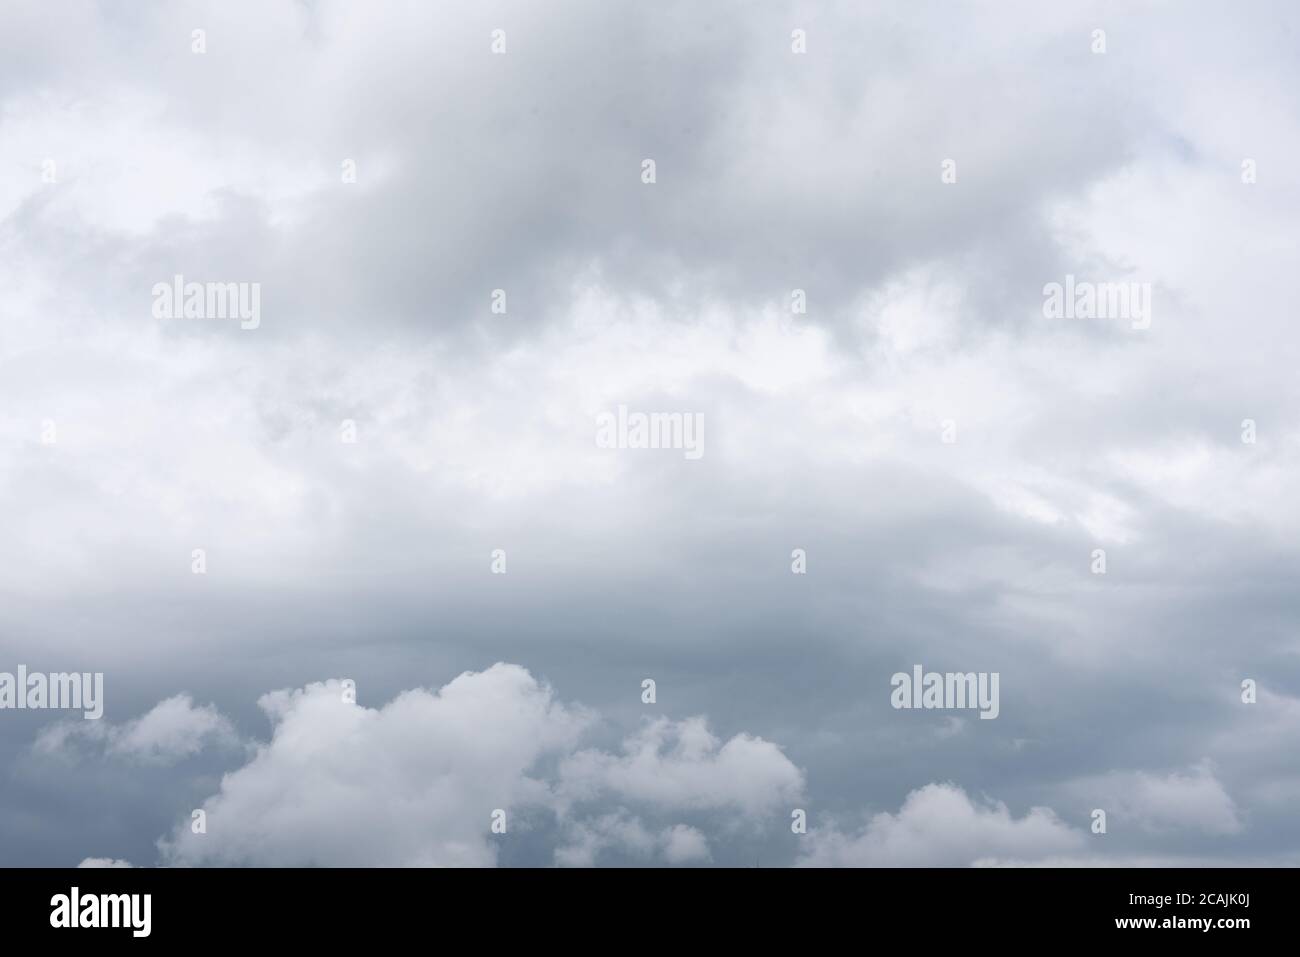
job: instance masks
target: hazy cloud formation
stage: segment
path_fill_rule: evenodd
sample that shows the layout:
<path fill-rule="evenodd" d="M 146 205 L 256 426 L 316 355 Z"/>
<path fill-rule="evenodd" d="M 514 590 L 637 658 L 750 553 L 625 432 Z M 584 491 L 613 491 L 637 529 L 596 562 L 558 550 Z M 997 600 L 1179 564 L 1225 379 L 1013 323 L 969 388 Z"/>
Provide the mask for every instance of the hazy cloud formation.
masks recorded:
<path fill-rule="evenodd" d="M 42 729 L 35 742 L 37 752 L 73 754 L 81 744 L 101 746 L 104 755 L 151 763 L 171 763 L 192 756 L 207 746 L 227 747 L 237 743 L 237 735 L 232 724 L 211 705 L 196 707 L 189 695 L 179 694 L 160 702 L 145 715 L 117 726 L 107 721 L 69 721 L 50 725 Z"/>
<path fill-rule="evenodd" d="M 663 0 L 105 4 L 14 0 L 0 14 L 0 672 L 103 672 L 105 714 L 0 708 L 0 864 L 941 865 L 1300 863 L 1300 379 L 1292 284 L 1300 204 L 1300 11 L 1287 1 L 888 4 Z M 1000 674 L 998 713 L 890 706 L 892 674 L 926 671 Z M 620 410 L 701 417 L 703 454 L 597 443 L 597 419 Z M 159 307 L 176 278 L 235 290 L 216 319 Z M 1044 308 L 1051 283 L 1083 290 L 1067 317 Z"/>

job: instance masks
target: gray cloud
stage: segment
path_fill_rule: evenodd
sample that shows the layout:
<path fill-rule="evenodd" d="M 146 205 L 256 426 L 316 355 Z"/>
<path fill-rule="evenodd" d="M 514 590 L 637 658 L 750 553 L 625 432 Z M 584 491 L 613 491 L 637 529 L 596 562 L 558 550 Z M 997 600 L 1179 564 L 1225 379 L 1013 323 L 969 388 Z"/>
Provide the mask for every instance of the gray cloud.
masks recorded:
<path fill-rule="evenodd" d="M 157 838 L 248 769 L 238 748 L 199 748 L 209 701 L 227 740 L 262 740 L 266 688 L 306 688 L 321 675 L 351 675 L 372 704 L 512 660 L 599 714 L 585 741 L 546 752 L 569 771 L 547 782 L 582 812 L 582 829 L 541 801 L 499 847 L 470 830 L 429 831 L 427 845 L 469 862 L 792 863 L 809 855 L 801 837 L 744 823 L 764 794 L 801 792 L 826 858 L 1125 862 L 1293 860 L 1300 853 L 1296 604 L 1300 388 L 1290 313 L 1294 223 L 1300 210 L 1294 9 L 1262 2 L 1246 17 L 1215 4 L 929 4 L 875 12 L 856 4 L 583 3 L 534 3 L 100 6 L 9 3 L 0 19 L 0 664 L 106 673 L 106 722 L 66 742 L 77 762 L 30 747 L 63 734 L 60 714 L 0 711 L 0 861 L 74 864 L 90 853 L 147 863 Z M 1003 698 L 997 721 L 888 707 L 889 675 L 918 663 L 935 670 L 1000 671 Z M 263 283 L 260 328 L 152 318 L 149 289 L 173 276 Z M 706 455 L 596 448 L 595 416 L 618 405 L 704 414 Z M 1152 283 L 1152 326 L 1043 317 L 1042 288 L 1065 277 Z M 937 784 L 977 838 L 895 844 L 912 797 Z M 366 863 L 411 842 L 360 817 L 317 855 Z M 479 827 L 491 769 L 469 761 L 448 786 Z M 1104 843 L 1069 846 L 1102 801 L 1120 810 Z M 726 787 L 753 756 L 777 774 L 752 793 Z M 131 724 L 187 688 L 175 725 Z M 139 738 L 137 753 L 178 753 L 185 761 L 126 761 L 109 743 Z M 395 730 L 377 764 L 400 777 L 404 741 Z M 299 844 L 271 845 L 284 860 L 312 860 L 307 827 Z M 657 679 L 660 703 L 648 713 L 638 694 L 642 678 Z M 530 788 L 527 770 L 506 761 L 509 787 Z M 891 829 L 858 825 L 868 813 L 891 813 Z M 792 549 L 806 549 L 808 574 L 790 574 Z M 789 52 L 793 28 L 807 30 L 808 54 Z M 488 310 L 494 288 L 507 290 L 507 315 Z M 494 28 L 507 31 L 507 55 L 489 53 Z M 807 291 L 808 314 L 790 314 L 794 288 Z M 207 54 L 189 52 L 194 28 L 207 30 Z M 654 186 L 638 179 L 644 157 L 658 162 Z M 1107 574 L 1090 573 L 1093 549 L 1107 550 Z M 957 160 L 957 183 L 939 181 L 943 159 Z M 191 574 L 193 549 L 206 550 L 207 575 Z M 1245 678 L 1259 682 L 1258 703 L 1241 702 Z M 496 548 L 508 552 L 508 574 L 490 572 Z M 180 833 L 173 853 L 204 858 Z"/>

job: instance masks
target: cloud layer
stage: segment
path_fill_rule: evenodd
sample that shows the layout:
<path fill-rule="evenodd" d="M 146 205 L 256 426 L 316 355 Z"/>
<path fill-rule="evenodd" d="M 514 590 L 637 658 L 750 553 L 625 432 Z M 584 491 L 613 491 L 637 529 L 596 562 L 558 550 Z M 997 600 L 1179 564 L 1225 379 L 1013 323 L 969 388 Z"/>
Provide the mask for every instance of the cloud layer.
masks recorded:
<path fill-rule="evenodd" d="M 33 712 L 0 714 L 0 863 L 73 864 L 91 854 L 138 862 L 187 862 L 692 863 L 1300 860 L 1300 647 L 1299 360 L 1291 308 L 1300 171 L 1300 14 L 1286 1 L 1253 3 L 1249 17 L 1218 3 L 950 3 L 874 9 L 857 2 L 503 2 L 113 5 L 16 0 L 0 16 L 0 668 L 105 673 L 104 722 Z M 919 663 L 928 669 L 1001 674 L 999 718 L 891 709 L 889 677 Z M 173 278 L 261 284 L 260 325 L 155 318 L 151 288 Z M 596 418 L 619 407 L 702 415 L 705 454 L 597 447 Z M 1046 316 L 1042 289 L 1067 280 L 1149 284 L 1152 324 Z M 1111 817 L 1107 838 L 1075 844 L 1098 806 Z M 324 674 L 355 679 L 361 703 L 343 707 Z M 808 835 L 788 831 L 796 799 L 810 810 Z M 507 810 L 509 842 L 488 830 L 494 808 Z M 655 710 L 638 699 L 646 677 L 659 684 Z M 197 807 L 210 810 L 206 836 L 188 830 Z"/>

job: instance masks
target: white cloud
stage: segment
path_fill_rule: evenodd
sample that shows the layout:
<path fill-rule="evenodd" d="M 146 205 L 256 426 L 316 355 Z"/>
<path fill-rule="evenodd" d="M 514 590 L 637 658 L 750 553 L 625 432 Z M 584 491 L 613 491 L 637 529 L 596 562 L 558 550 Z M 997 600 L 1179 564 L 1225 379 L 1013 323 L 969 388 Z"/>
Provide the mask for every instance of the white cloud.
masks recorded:
<path fill-rule="evenodd" d="M 617 812 L 574 823 L 570 829 L 566 842 L 555 850 L 555 860 L 558 865 L 568 867 L 595 867 L 601 850 L 615 849 L 634 856 L 648 859 L 656 851 L 656 838 L 640 820 L 620 808 Z"/>
<path fill-rule="evenodd" d="M 100 747 L 106 755 L 144 763 L 167 764 L 195 755 L 207 746 L 232 747 L 238 744 L 238 736 L 232 724 L 212 705 L 196 706 L 189 694 L 177 694 L 160 702 L 144 715 L 121 725 L 113 725 L 106 721 L 63 721 L 42 730 L 33 746 L 38 753 L 67 753 L 80 743 Z"/>
<path fill-rule="evenodd" d="M 664 858 L 669 864 L 681 864 L 708 861 L 711 857 L 707 840 L 702 832 L 696 828 L 679 824 L 665 830 L 661 836 Z"/>
<path fill-rule="evenodd" d="M 1202 762 L 1185 771 L 1161 775 L 1140 771 L 1118 771 L 1072 784 L 1073 792 L 1088 796 L 1093 805 L 1107 811 L 1109 830 L 1116 830 L 1130 824 L 1152 833 L 1186 830 L 1215 835 L 1237 834 L 1243 829 L 1243 822 L 1235 803 L 1219 781 L 1209 762 Z"/>
<path fill-rule="evenodd" d="M 608 793 L 658 806 L 689 808 L 735 808 L 750 814 L 761 814 L 797 801 L 804 787 L 803 775 L 774 743 L 742 733 L 723 743 L 713 735 L 701 716 L 675 722 L 663 717 L 649 722 L 623 742 L 623 754 L 617 755 L 587 749 L 570 757 L 561 765 L 562 792 L 567 799 L 578 801 Z"/>
<path fill-rule="evenodd" d="M 701 718 L 653 721 L 625 740 L 622 755 L 576 748 L 594 716 L 581 706 L 562 704 L 522 666 L 499 663 L 480 673 L 464 673 L 437 691 L 407 690 L 377 709 L 345 701 L 341 682 L 334 680 L 265 694 L 259 703 L 275 725 L 269 742 L 258 746 L 250 762 L 223 777 L 220 791 L 205 802 L 207 833 L 193 834 L 186 819 L 159 843 L 164 864 L 289 865 L 489 866 L 496 863 L 499 838 L 490 831 L 493 810 L 506 810 L 507 829 L 529 826 L 526 809 L 553 810 L 563 839 L 554 856 L 557 864 L 590 866 L 604 849 L 675 863 L 707 861 L 711 854 L 702 831 L 682 824 L 654 830 L 626 808 L 608 809 L 609 799 L 636 799 L 653 814 L 676 810 L 727 809 L 756 814 L 795 800 L 802 788 L 802 773 L 771 743 L 742 733 L 722 744 Z"/>
<path fill-rule="evenodd" d="M 92 858 L 84 858 L 77 866 L 79 868 L 131 868 L 134 866 L 129 862 L 121 859 L 105 858 Z"/>
<path fill-rule="evenodd" d="M 498 854 L 490 829 L 493 810 L 506 810 L 509 829 L 515 808 L 549 803 L 548 784 L 528 773 L 545 754 L 571 748 L 589 719 L 582 710 L 564 706 L 522 667 L 498 663 L 482 673 L 464 673 L 438 691 L 408 690 L 377 709 L 345 702 L 341 682 L 334 680 L 265 694 L 259 703 L 274 723 L 273 735 L 248 764 L 224 777 L 220 791 L 204 803 L 209 827 L 206 834 L 193 834 L 184 822 L 162 844 L 164 860 L 175 864 L 490 866 Z"/>
<path fill-rule="evenodd" d="M 704 833 L 691 825 L 676 824 L 654 833 L 637 817 L 620 807 L 616 812 L 573 822 L 568 829 L 566 840 L 555 852 L 556 865 L 568 867 L 591 867 L 599 864 L 601 851 L 612 850 L 648 862 L 658 859 L 672 865 L 709 862 L 712 856 Z"/>
<path fill-rule="evenodd" d="M 808 846 L 798 862 L 805 866 L 968 866 L 998 858 L 1026 860 L 1078 851 L 1085 843 L 1084 833 L 1063 823 L 1050 808 L 1036 807 L 1017 819 L 1002 802 L 976 803 L 960 788 L 951 784 L 932 783 L 910 793 L 897 814 L 879 813 L 860 832 L 845 834 L 832 827 L 811 829 L 807 837 Z"/>

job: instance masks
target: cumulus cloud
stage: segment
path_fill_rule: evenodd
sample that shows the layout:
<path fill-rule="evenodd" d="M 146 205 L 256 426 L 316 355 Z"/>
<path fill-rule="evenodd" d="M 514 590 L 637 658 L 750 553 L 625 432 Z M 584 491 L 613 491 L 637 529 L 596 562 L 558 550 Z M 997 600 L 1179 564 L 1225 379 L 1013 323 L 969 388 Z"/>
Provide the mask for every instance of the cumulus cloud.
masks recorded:
<path fill-rule="evenodd" d="M 1085 846 L 1085 832 L 1064 824 L 1050 808 L 1034 807 L 1017 819 L 1003 803 L 974 800 L 954 784 L 932 783 L 909 793 L 898 813 L 877 813 L 860 831 L 844 833 L 833 827 L 809 829 L 806 848 L 797 862 L 804 866 L 859 866 L 882 867 L 915 866 L 972 866 L 990 859 L 1011 858 L 1021 861 L 1078 851 Z"/>
<path fill-rule="evenodd" d="M 75 754 L 81 749 L 97 750 L 105 756 L 152 764 L 168 764 L 193 756 L 207 747 L 230 748 L 238 744 L 238 735 L 231 722 L 212 705 L 195 706 L 191 695 L 181 693 L 161 701 L 143 716 L 119 725 L 112 724 L 104 720 L 60 722 L 40 731 L 33 748 L 42 754 Z"/>
<path fill-rule="evenodd" d="M 669 864 L 677 864 L 707 862 L 711 856 L 706 836 L 699 829 L 686 825 L 679 824 L 667 829 L 661 836 L 664 858 Z"/>
<path fill-rule="evenodd" d="M 602 851 L 615 851 L 632 861 L 645 864 L 660 861 L 673 865 L 707 863 L 712 857 L 706 836 L 698 828 L 683 824 L 676 824 L 653 833 L 643 821 L 622 807 L 613 813 L 573 820 L 567 827 L 565 839 L 555 850 L 555 864 L 566 867 L 592 867 L 600 863 Z"/>
<path fill-rule="evenodd" d="M 1155 833 L 1184 830 L 1212 835 L 1229 835 L 1239 833 L 1245 825 L 1235 802 L 1218 779 L 1210 762 L 1203 761 L 1185 770 L 1159 774 L 1142 771 L 1118 771 L 1080 782 L 1071 788 L 1074 793 L 1088 795 L 1094 806 L 1107 811 L 1108 830 L 1116 830 L 1131 825 Z"/>
<path fill-rule="evenodd" d="M 565 837 L 555 854 L 557 864 L 591 865 L 605 849 L 678 863 L 707 860 L 710 851 L 701 831 L 687 825 L 652 828 L 629 810 L 599 811 L 590 802 L 609 796 L 644 801 L 652 812 L 727 808 L 756 813 L 793 798 L 802 786 L 802 773 L 772 744 L 742 733 L 722 744 L 700 719 L 653 721 L 628 739 L 622 755 L 577 748 L 595 717 L 588 709 L 558 701 L 553 691 L 520 666 L 499 663 L 484 671 L 464 673 L 438 690 L 410 689 L 375 709 L 352 701 L 339 680 L 265 694 L 258 703 L 274 724 L 270 741 L 259 745 L 250 762 L 223 777 L 219 792 L 205 801 L 207 833 L 195 834 L 185 821 L 160 842 L 163 861 L 174 864 L 489 866 L 497 862 L 500 841 L 491 828 L 494 811 L 505 811 L 507 830 L 528 826 L 530 808 L 559 816 Z"/>
<path fill-rule="evenodd" d="M 643 861 L 649 859 L 657 849 L 656 837 L 640 820 L 622 808 L 616 812 L 575 822 L 570 826 L 566 841 L 555 850 L 555 862 L 561 867 L 594 867 L 602 850 L 616 849 Z"/>
<path fill-rule="evenodd" d="M 82 860 L 77 866 L 79 868 L 107 868 L 111 869 L 130 868 L 134 867 L 131 863 L 125 860 L 109 858 L 98 858 L 90 857 Z"/>
<path fill-rule="evenodd" d="M 497 852 L 490 830 L 494 810 L 510 813 L 521 805 L 546 804 L 550 798 L 547 783 L 529 773 L 545 754 L 572 747 L 588 720 L 582 711 L 556 701 L 551 690 L 518 666 L 498 664 L 482 672 L 462 674 L 438 691 L 408 690 L 377 709 L 346 701 L 342 682 L 335 680 L 265 694 L 259 703 L 274 725 L 270 742 L 260 745 L 252 761 L 223 778 L 220 791 L 204 803 L 209 832 L 195 835 L 184 823 L 161 845 L 166 862 L 180 864 L 483 866 L 495 864 Z"/>
<path fill-rule="evenodd" d="M 773 743 L 742 733 L 724 742 L 712 734 L 702 716 L 675 722 L 663 717 L 651 720 L 623 742 L 621 755 L 586 749 L 565 759 L 560 768 L 563 796 L 570 800 L 589 799 L 607 793 L 665 807 L 708 808 L 731 807 L 748 814 L 764 813 L 798 800 L 804 785 L 802 772 Z"/>

